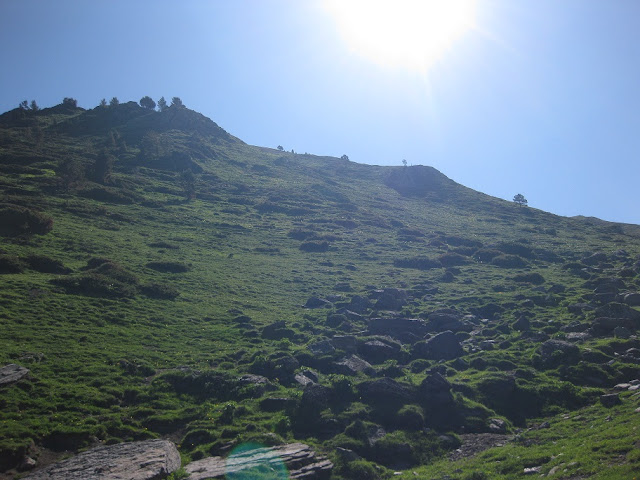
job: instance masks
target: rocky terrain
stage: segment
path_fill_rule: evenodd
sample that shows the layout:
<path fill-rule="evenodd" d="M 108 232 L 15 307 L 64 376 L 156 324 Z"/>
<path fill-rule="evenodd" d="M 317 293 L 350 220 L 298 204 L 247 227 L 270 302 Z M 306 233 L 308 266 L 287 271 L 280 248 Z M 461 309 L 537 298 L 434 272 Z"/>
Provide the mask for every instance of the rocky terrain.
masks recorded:
<path fill-rule="evenodd" d="M 37 111 L 18 109 L 0 115 L 0 322 L 3 332 L 0 351 L 0 478 L 228 478 L 255 470 L 257 478 L 421 478 L 469 480 L 537 475 L 552 478 L 623 478 L 638 468 L 640 445 L 634 426 L 640 385 L 640 251 L 638 227 L 585 218 L 566 218 L 496 199 L 461 186 L 430 167 L 373 167 L 338 159 L 246 145 L 197 112 L 176 106 L 157 112 L 131 102 L 85 110 L 67 98 L 62 104 Z"/>

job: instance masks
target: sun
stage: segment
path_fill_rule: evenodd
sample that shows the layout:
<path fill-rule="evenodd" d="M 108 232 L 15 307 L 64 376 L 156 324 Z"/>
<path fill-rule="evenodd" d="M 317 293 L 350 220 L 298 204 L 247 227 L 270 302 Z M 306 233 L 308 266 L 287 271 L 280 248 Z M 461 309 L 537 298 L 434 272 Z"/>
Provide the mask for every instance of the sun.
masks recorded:
<path fill-rule="evenodd" d="M 381 65 L 391 67 L 401 67 L 417 70 L 426 71 L 450 49 L 456 40 L 475 27 L 476 7 L 476 0 L 325 0 L 325 5 L 338 24 L 340 31 L 350 48 L 355 52 Z"/>

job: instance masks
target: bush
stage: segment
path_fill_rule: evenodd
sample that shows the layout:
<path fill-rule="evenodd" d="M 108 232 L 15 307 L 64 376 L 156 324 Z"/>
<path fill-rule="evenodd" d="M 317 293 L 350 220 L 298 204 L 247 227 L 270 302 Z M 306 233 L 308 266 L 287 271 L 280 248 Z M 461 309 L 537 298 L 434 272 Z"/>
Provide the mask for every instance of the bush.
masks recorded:
<path fill-rule="evenodd" d="M 167 273 L 182 273 L 186 272 L 190 270 L 189 266 L 179 262 L 167 262 L 158 261 L 154 262 L 150 262 L 146 264 L 147 267 L 160 272 Z"/>
<path fill-rule="evenodd" d="M 538 273 L 530 273 L 528 274 L 522 274 L 514 276 L 514 281 L 521 283 L 530 283 L 536 285 L 542 285 L 545 281 L 544 277 Z"/>
<path fill-rule="evenodd" d="M 338 473 L 345 478 L 363 480 L 376 480 L 380 479 L 378 472 L 372 463 L 365 460 L 354 460 L 338 467 L 337 472 Z"/>
<path fill-rule="evenodd" d="M 4 205 L 0 207 L 0 235 L 8 236 L 29 235 L 33 234 L 44 235 L 53 229 L 53 220 L 45 215 L 41 213 L 28 208 L 14 205 Z"/>
<path fill-rule="evenodd" d="M 491 261 L 492 264 L 502 268 L 523 268 L 527 266 L 526 261 L 520 257 L 516 255 L 506 254 L 502 254 L 504 255 L 499 255 L 493 258 Z"/>
<path fill-rule="evenodd" d="M 42 255 L 31 255 L 26 258 L 26 262 L 30 268 L 41 273 L 66 274 L 71 273 L 71 269 L 65 267 L 61 261 Z"/>
<path fill-rule="evenodd" d="M 447 267 L 464 265 L 468 263 L 468 259 L 464 256 L 457 253 L 448 253 L 438 257 L 438 261 L 440 262 L 442 266 Z"/>
<path fill-rule="evenodd" d="M 24 269 L 24 265 L 22 261 L 16 256 L 4 255 L 0 255 L 0 274 L 8 274 L 21 273 Z"/>
<path fill-rule="evenodd" d="M 135 287 L 118 281 L 103 275 L 91 272 L 87 274 L 78 276 L 58 278 L 51 282 L 62 287 L 69 293 L 73 293 L 90 296 L 113 298 L 131 297 L 135 295 L 136 291 Z"/>
<path fill-rule="evenodd" d="M 329 243 L 326 241 L 311 241 L 309 242 L 305 242 L 300 245 L 299 250 L 306 252 L 325 252 L 329 250 Z"/>

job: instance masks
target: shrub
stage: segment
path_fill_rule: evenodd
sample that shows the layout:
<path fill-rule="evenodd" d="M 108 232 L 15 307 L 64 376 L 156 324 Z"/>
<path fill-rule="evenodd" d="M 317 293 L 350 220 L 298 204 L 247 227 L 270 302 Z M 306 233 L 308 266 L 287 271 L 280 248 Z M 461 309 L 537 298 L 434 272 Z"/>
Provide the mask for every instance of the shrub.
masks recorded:
<path fill-rule="evenodd" d="M 71 269 L 65 267 L 61 261 L 42 255 L 31 255 L 26 258 L 26 262 L 31 269 L 42 273 L 65 274 L 71 273 Z"/>
<path fill-rule="evenodd" d="M 306 252 L 325 252 L 329 250 L 329 243 L 326 241 L 311 241 L 309 242 L 305 242 L 300 245 L 299 250 Z"/>
<path fill-rule="evenodd" d="M 146 264 L 147 267 L 160 272 L 167 273 L 182 273 L 186 272 L 190 270 L 189 266 L 179 262 L 168 262 L 157 261 L 153 262 L 150 262 Z"/>
<path fill-rule="evenodd" d="M 393 263 L 395 267 L 402 268 L 411 268 L 421 270 L 425 270 L 442 267 L 438 261 L 430 259 L 426 257 L 409 257 L 411 258 L 399 259 L 395 259 Z"/>
<path fill-rule="evenodd" d="M 41 213 L 28 208 L 14 205 L 5 205 L 0 206 L 0 235 L 8 236 L 27 235 L 33 234 L 44 235 L 53 229 L 53 220 L 45 215 Z"/>
<path fill-rule="evenodd" d="M 544 277 L 538 273 L 530 273 L 528 274 L 522 274 L 514 276 L 514 281 L 521 283 L 530 283 L 536 285 L 542 285 L 545 281 Z"/>
<path fill-rule="evenodd" d="M 491 261 L 492 264 L 503 268 L 521 268 L 526 267 L 527 264 L 525 260 L 520 257 L 516 255 L 506 254 L 502 254 L 504 255 L 499 255 L 493 258 Z"/>
<path fill-rule="evenodd" d="M 143 285 L 140 289 L 143 294 L 150 298 L 159 299 L 165 299 L 172 300 L 176 298 L 180 294 L 178 290 L 171 285 L 155 283 L 150 283 L 152 284 Z"/>
<path fill-rule="evenodd" d="M 22 261 L 16 256 L 6 255 L 0 255 L 0 274 L 6 274 L 21 273 L 24 269 L 24 265 Z"/>
<path fill-rule="evenodd" d="M 51 282 L 64 288 L 67 292 L 90 296 L 103 297 L 113 297 L 117 298 L 134 296 L 136 292 L 135 287 L 96 273 L 91 272 L 86 274 L 71 277 L 57 278 Z"/>
<path fill-rule="evenodd" d="M 438 257 L 438 261 L 440 262 L 442 266 L 447 267 L 464 265 L 468 263 L 468 259 L 464 256 L 460 254 L 456 253 L 448 253 Z"/>

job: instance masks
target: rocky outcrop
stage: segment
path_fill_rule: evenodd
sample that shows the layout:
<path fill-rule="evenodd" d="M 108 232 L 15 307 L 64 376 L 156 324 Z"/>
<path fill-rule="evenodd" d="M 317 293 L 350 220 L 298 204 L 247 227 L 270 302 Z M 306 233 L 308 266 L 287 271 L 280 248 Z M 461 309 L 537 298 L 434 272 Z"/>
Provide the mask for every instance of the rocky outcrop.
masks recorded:
<path fill-rule="evenodd" d="M 0 369 L 0 387 L 6 385 L 16 382 L 26 376 L 30 372 L 27 368 L 14 364 L 8 364 Z"/>
<path fill-rule="evenodd" d="M 360 372 L 370 375 L 375 374 L 375 370 L 371 364 L 356 355 L 352 355 L 334 363 L 334 372 L 345 375 L 356 375 Z"/>
<path fill-rule="evenodd" d="M 125 443 L 95 448 L 25 476 L 23 480 L 119 480 L 123 479 L 132 480 L 155 480 L 163 478 L 178 469 L 181 464 L 180 456 L 174 444 L 165 440 L 148 440 L 148 441 Z"/>
<path fill-rule="evenodd" d="M 433 360 L 450 360 L 461 356 L 464 352 L 456 336 L 450 331 L 446 331 L 436 335 L 425 342 L 419 342 L 414 345 L 412 352 L 412 357 L 417 358 L 423 358 Z"/>
<path fill-rule="evenodd" d="M 251 449 L 231 454 L 228 458 L 218 457 L 210 457 L 190 463 L 185 468 L 188 475 L 187 480 L 197 480 L 220 479 L 227 477 L 240 478 L 242 473 L 242 478 L 254 478 L 250 473 L 265 470 L 275 472 L 282 471 L 282 478 L 313 480 L 328 478 L 334 465 L 327 459 L 318 455 L 308 446 L 301 443 L 294 443 L 275 447 Z"/>
<path fill-rule="evenodd" d="M 575 345 L 565 341 L 553 339 L 545 341 L 538 349 L 537 352 L 539 356 L 535 362 L 544 368 L 553 368 L 561 364 L 566 365 L 575 363 L 579 360 L 580 354 L 579 348 Z"/>

